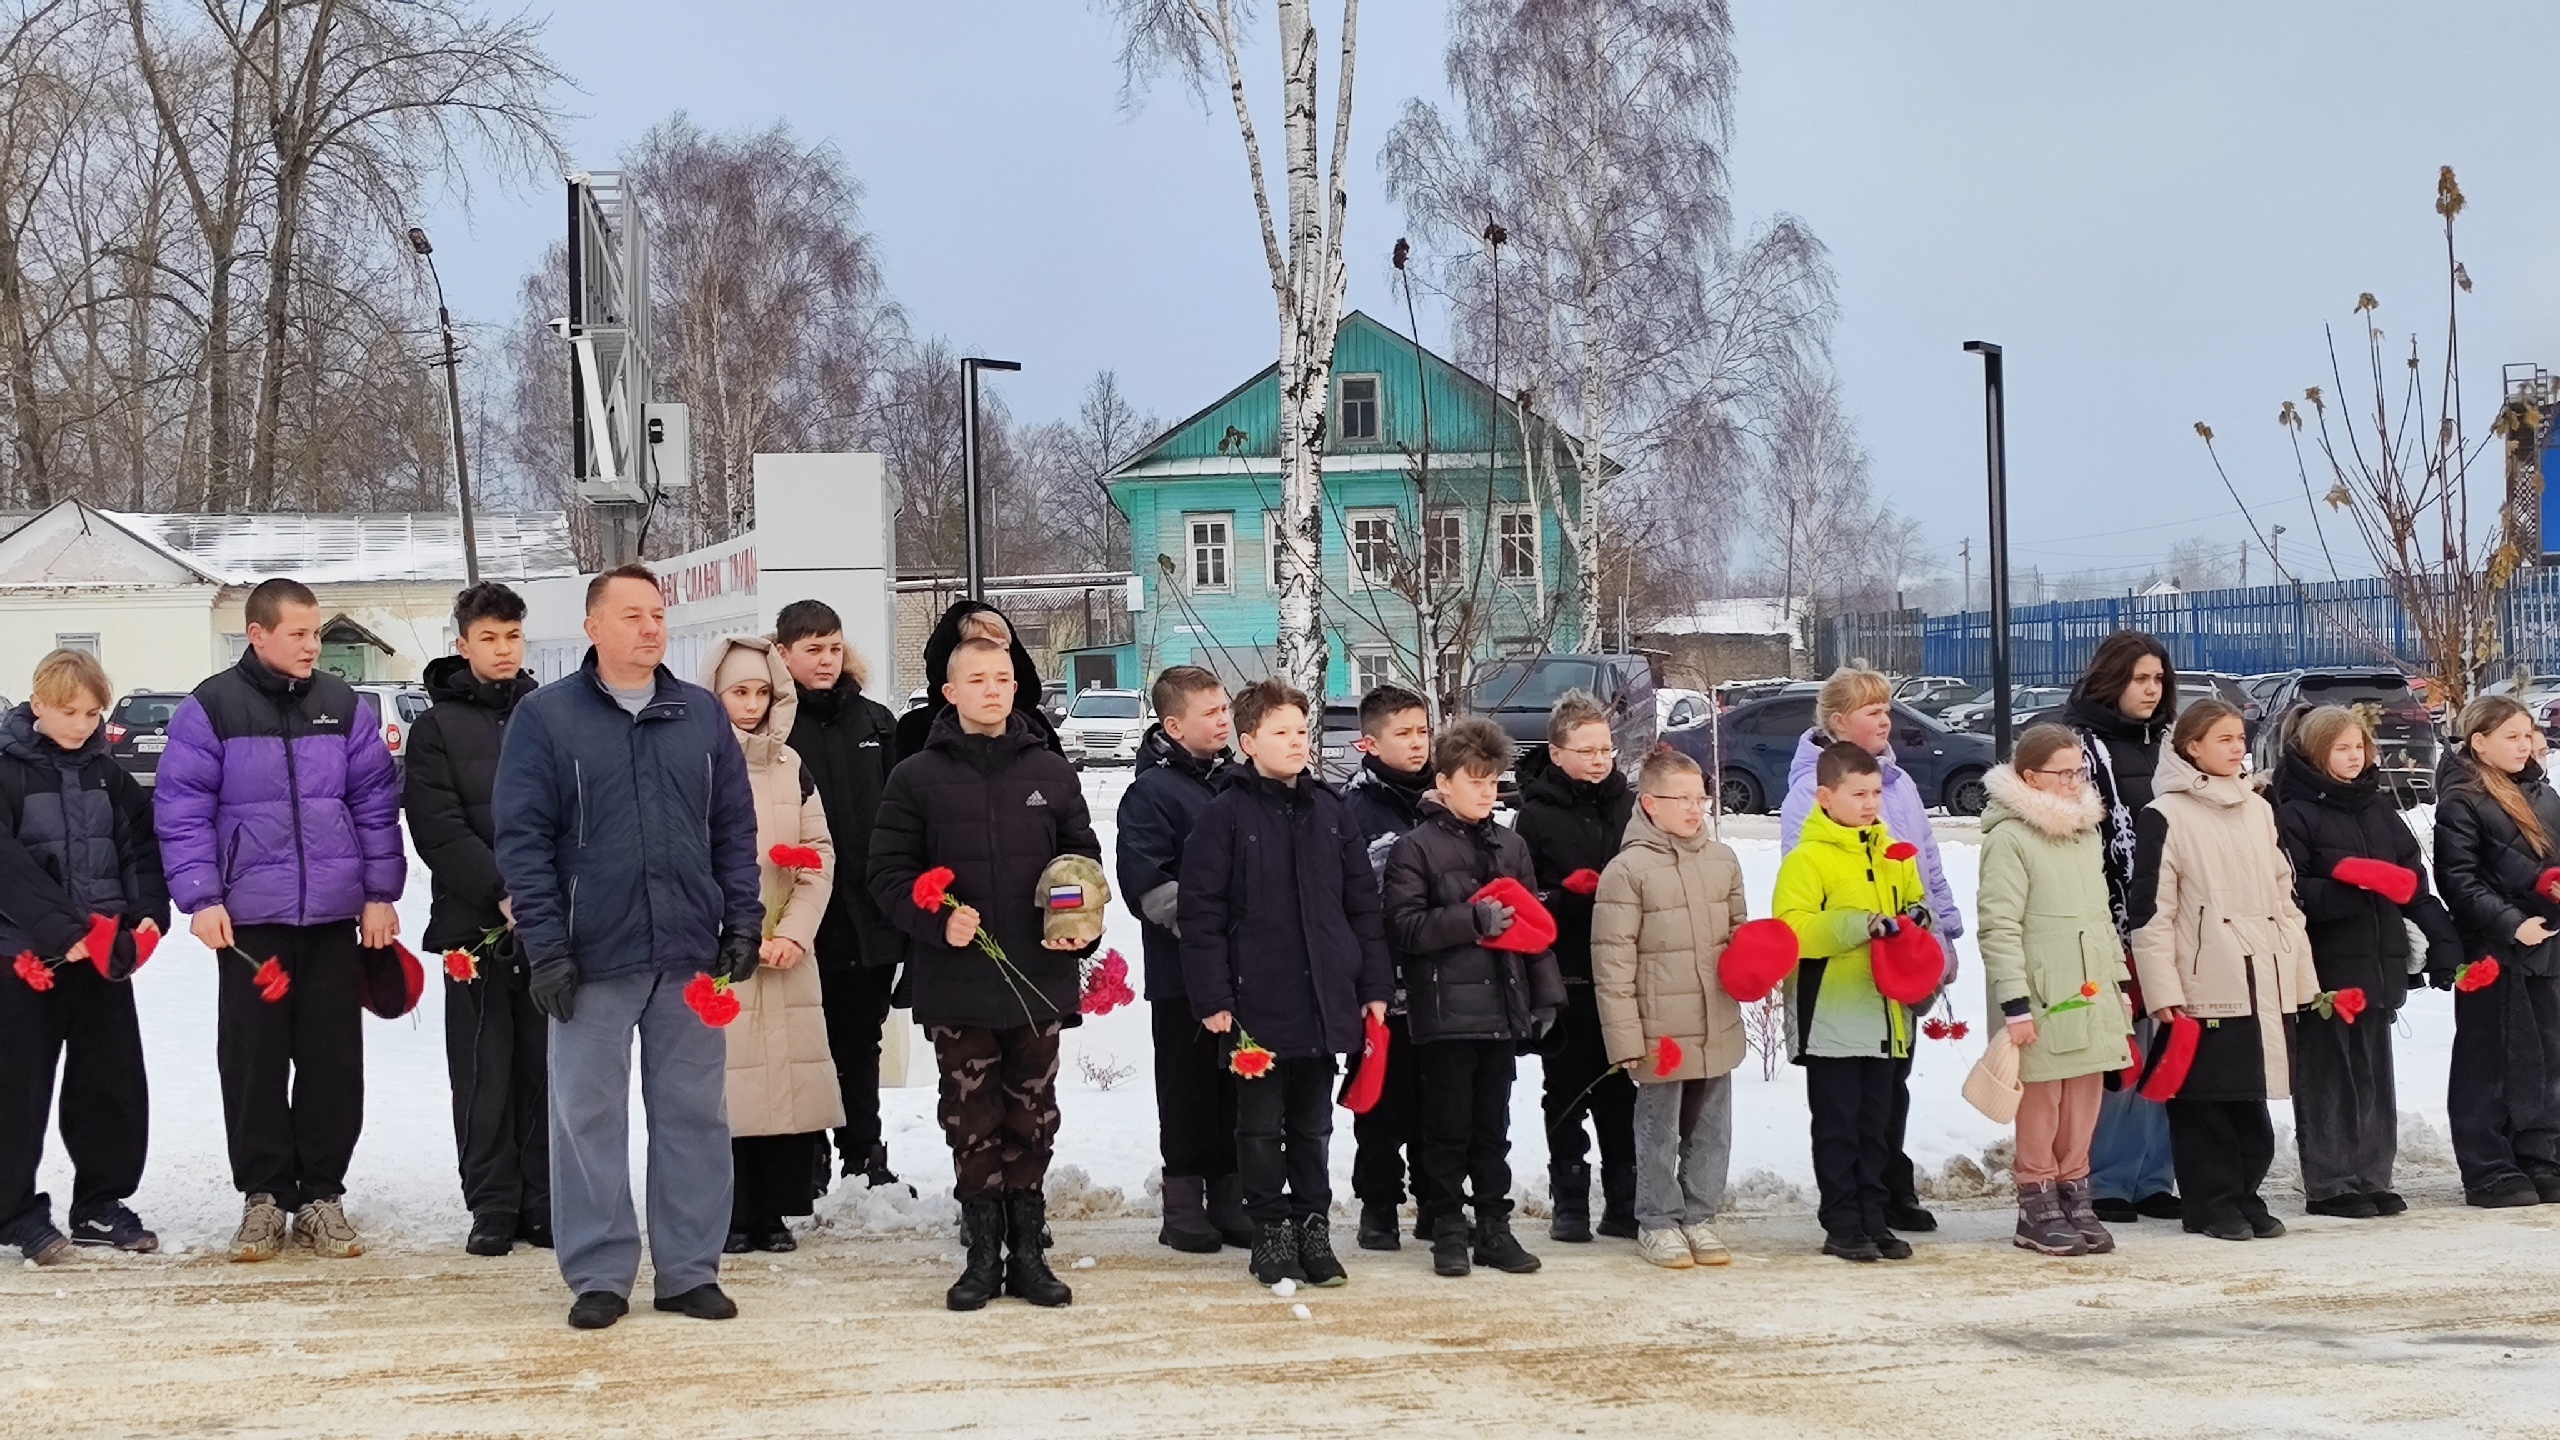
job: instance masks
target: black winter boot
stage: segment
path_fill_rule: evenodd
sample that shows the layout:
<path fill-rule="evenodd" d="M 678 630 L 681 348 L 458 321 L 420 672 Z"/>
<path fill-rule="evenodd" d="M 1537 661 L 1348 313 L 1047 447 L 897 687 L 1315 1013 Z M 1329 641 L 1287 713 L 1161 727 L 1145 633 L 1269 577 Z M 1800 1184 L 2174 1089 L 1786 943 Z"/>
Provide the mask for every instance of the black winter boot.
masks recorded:
<path fill-rule="evenodd" d="M 1541 1268 L 1542 1261 L 1522 1247 L 1513 1232 L 1507 1214 L 1483 1214 L 1475 1224 L 1473 1261 L 1507 1273 L 1522 1274 L 1534 1272 Z"/>
<path fill-rule="evenodd" d="M 1568 1243 L 1587 1243 L 1593 1239 L 1589 1208 L 1590 1167 L 1585 1163 L 1551 1165 L 1550 1184 L 1552 1213 L 1549 1229 L 1550 1239 Z"/>
<path fill-rule="evenodd" d="M 1007 1250 L 1004 1290 L 1011 1295 L 1043 1308 L 1064 1307 L 1072 1302 L 1071 1288 L 1057 1278 L 1044 1257 L 1049 1241 L 1046 1229 L 1044 1196 L 1036 1190 L 1012 1194 L 1004 1203 L 1008 1217 Z"/>
<path fill-rule="evenodd" d="M 1330 1241 L 1329 1218 L 1323 1214 L 1310 1214 L 1297 1221 L 1297 1250 L 1300 1267 L 1308 1284 L 1320 1287 L 1339 1286 L 1347 1281 L 1347 1273 L 1335 1254 Z"/>
<path fill-rule="evenodd" d="M 1303 1283 L 1309 1278 L 1301 1265 L 1298 1253 L 1300 1236 L 1297 1227 L 1285 1220 L 1257 1223 L 1257 1233 L 1252 1249 L 1251 1270 L 1256 1280 L 1263 1285 L 1277 1285 L 1282 1279 Z"/>
<path fill-rule="evenodd" d="M 1222 1237 L 1206 1213 L 1207 1181 L 1198 1177 L 1165 1176 L 1162 1182 L 1162 1222 L 1158 1238 L 1160 1243 L 1183 1253 L 1212 1254 L 1222 1249 Z"/>
<path fill-rule="evenodd" d="M 509 1212 L 488 1212 L 474 1217 L 465 1245 L 467 1254 L 485 1257 L 505 1256 L 511 1252 L 518 1233 L 518 1216 Z"/>
<path fill-rule="evenodd" d="M 984 1308 L 1003 1286 L 1005 1278 L 1003 1249 L 1006 1218 L 1002 1200 L 991 1197 L 963 1202 L 961 1217 L 961 1235 L 968 1252 L 963 1274 L 947 1292 L 947 1308 L 956 1311 L 972 1311 Z"/>
<path fill-rule="evenodd" d="M 1470 1273 L 1470 1252 L 1471 1228 L 1467 1218 L 1462 1211 L 1439 1215 L 1431 1224 L 1433 1266 L 1436 1274 L 1446 1277 L 1464 1277 Z"/>
<path fill-rule="evenodd" d="M 1401 1245 L 1400 1225 L 1397 1205 L 1364 1203 L 1361 1212 L 1357 1241 L 1359 1248 L 1375 1251 L 1398 1251 Z"/>
<path fill-rule="evenodd" d="M 1632 1163 L 1613 1165 L 1604 1163 L 1601 1175 L 1603 1214 L 1596 1228 L 1598 1235 L 1633 1240 L 1638 1234 L 1633 1208 L 1636 1189 L 1636 1173 Z"/>
<path fill-rule="evenodd" d="M 1215 1228 L 1224 1244 L 1240 1248 L 1252 1248 L 1257 1242 L 1258 1228 L 1245 1211 L 1240 1174 L 1230 1173 L 1208 1180 L 1206 1212 L 1209 1223 Z"/>

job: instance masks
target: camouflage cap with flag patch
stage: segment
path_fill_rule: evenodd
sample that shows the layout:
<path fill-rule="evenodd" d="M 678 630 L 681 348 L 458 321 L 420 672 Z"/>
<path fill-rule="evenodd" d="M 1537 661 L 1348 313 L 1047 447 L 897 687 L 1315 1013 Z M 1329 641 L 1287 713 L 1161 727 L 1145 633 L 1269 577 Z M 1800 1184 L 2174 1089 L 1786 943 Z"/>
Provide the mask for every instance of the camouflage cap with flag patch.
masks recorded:
<path fill-rule="evenodd" d="M 1098 942 L 1104 930 L 1104 908 L 1112 894 L 1103 869 L 1098 860 L 1075 853 L 1053 858 L 1040 875 L 1035 900 L 1043 908 L 1045 940 L 1069 939 L 1081 946 Z"/>

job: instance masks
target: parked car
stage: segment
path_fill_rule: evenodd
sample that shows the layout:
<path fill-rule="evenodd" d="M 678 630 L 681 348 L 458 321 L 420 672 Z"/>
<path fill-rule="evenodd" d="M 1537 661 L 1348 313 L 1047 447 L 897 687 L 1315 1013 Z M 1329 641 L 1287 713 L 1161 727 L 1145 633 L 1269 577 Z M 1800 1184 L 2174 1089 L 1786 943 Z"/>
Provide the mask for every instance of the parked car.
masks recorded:
<path fill-rule="evenodd" d="M 1784 797 L 1795 749 L 1813 723 L 1816 695 L 1809 689 L 1740 706 L 1725 714 L 1714 728 L 1703 726 L 1669 733 L 1664 740 L 1709 769 L 1721 764 L 1718 793 L 1724 813 L 1753 814 L 1770 812 Z M 1995 762 L 1991 738 L 1952 730 L 1905 704 L 1896 702 L 1894 742 L 1897 763 L 1909 774 L 1927 806 L 1943 806 L 1951 815 L 1979 815 L 1988 799 L 1983 778 Z M 1721 735 L 1721 758 L 1709 747 Z"/>
<path fill-rule="evenodd" d="M 1943 719 L 1949 707 L 1972 702 L 1988 695 L 1987 689 L 1961 677 L 1949 676 L 1926 676 L 1904 679 L 1895 688 L 1893 698 L 1924 714 Z"/>
<path fill-rule="evenodd" d="M 1069 704 L 1067 716 L 1057 732 L 1063 754 L 1078 769 L 1097 763 L 1134 763 L 1139 747 L 1153 719 L 1143 695 L 1133 690 L 1090 688 L 1078 694 Z"/>
<path fill-rule="evenodd" d="M 1523 752 L 1546 745 L 1550 712 L 1557 699 L 1576 688 L 1590 693 L 1608 708 L 1620 766 L 1631 770 L 1652 747 L 1661 731 L 1649 661 L 1638 655 L 1570 654 L 1499 661 L 1480 671 L 1462 695 L 1462 712 L 1495 720 Z"/>
<path fill-rule="evenodd" d="M 2042 715 L 2066 704 L 2071 692 L 2068 687 L 2013 687 L 2011 702 L 2013 731 L 2023 729 L 2028 715 Z M 1993 724 L 1993 706 L 1988 696 L 1978 700 L 1948 707 L 1936 717 L 1949 728 L 1975 734 L 1991 734 Z"/>
<path fill-rule="evenodd" d="M 434 702 L 424 688 L 411 682 L 366 681 L 353 683 L 352 689 L 374 701 L 383 739 L 395 762 L 404 762 L 406 737 L 417 719 L 425 714 Z"/>
<path fill-rule="evenodd" d="M 1048 680 L 1043 683 L 1037 707 L 1049 718 L 1054 727 L 1063 723 L 1066 716 L 1068 703 L 1066 685 L 1063 680 Z"/>
<path fill-rule="evenodd" d="M 1323 703 L 1317 740 L 1319 772 L 1323 779 L 1339 784 L 1346 783 L 1358 773 L 1362 763 L 1357 744 L 1361 734 L 1357 701 L 1343 697 Z"/>
<path fill-rule="evenodd" d="M 1720 713 L 1750 702 L 1770 697 L 1796 683 L 1784 678 L 1727 681 L 1719 684 L 1712 691 Z"/>
<path fill-rule="evenodd" d="M 2259 692 L 2243 683 L 2239 677 L 2213 672 L 2180 673 L 2177 698 L 2180 711 L 2199 698 L 2219 699 L 2239 710 L 2244 720 L 2244 732 L 2254 744 L 2268 712 Z"/>
<path fill-rule="evenodd" d="M 111 757 L 140 784 L 147 787 L 156 784 L 156 769 L 165 747 L 167 727 L 174 712 L 187 697 L 184 693 L 135 691 L 117 701 L 104 724 Z"/>
<path fill-rule="evenodd" d="M 1700 723 L 1717 712 L 1714 702 L 1708 695 L 1696 690 L 1676 688 L 1663 688 L 1656 691 L 1658 728 L 1665 731 Z"/>
<path fill-rule="evenodd" d="M 2252 744 L 2253 769 L 2271 772 L 2300 715 L 2320 705 L 2338 705 L 2364 712 L 2375 730 L 2379 776 L 2404 808 L 2433 801 L 2439 741 L 2423 699 L 2400 672 L 2384 669 L 2342 669 L 2299 672 L 2289 676 L 2271 692 L 2266 718 Z"/>

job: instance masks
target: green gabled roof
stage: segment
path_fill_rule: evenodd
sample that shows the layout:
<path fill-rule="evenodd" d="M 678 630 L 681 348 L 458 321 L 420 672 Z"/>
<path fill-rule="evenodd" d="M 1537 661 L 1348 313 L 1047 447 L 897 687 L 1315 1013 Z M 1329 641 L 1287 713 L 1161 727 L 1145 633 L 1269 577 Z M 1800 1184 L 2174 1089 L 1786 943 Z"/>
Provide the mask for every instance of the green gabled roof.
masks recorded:
<path fill-rule="evenodd" d="M 1517 459 L 1520 433 L 1511 411 L 1489 385 L 1424 347 L 1418 354 L 1415 343 L 1357 310 L 1345 314 L 1337 329 L 1332 375 L 1378 375 L 1383 409 L 1378 440 L 1344 444 L 1328 437 L 1327 458 L 1375 454 L 1383 464 L 1401 462 L 1404 451 L 1423 447 L 1422 396 L 1429 398 L 1429 447 L 1435 456 L 1481 455 L 1498 428 L 1500 449 Z M 1103 478 L 1106 485 L 1122 480 L 1174 478 L 1202 472 L 1188 465 L 1174 475 L 1163 474 L 1167 462 L 1234 461 L 1237 473 L 1256 468 L 1249 462 L 1276 460 L 1279 405 L 1276 361 L 1202 410 L 1170 427 Z M 1543 444 L 1552 422 L 1532 410 L 1528 419 L 1533 436 Z"/>

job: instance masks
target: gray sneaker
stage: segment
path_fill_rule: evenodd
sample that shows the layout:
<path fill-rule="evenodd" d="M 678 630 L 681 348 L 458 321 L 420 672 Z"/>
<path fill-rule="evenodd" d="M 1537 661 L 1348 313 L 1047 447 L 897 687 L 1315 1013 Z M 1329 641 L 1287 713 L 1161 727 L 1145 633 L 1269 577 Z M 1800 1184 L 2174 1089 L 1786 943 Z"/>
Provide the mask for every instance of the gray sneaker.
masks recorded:
<path fill-rule="evenodd" d="M 236 1262 L 256 1262 L 272 1260 L 281 1254 L 288 1235 L 287 1218 L 270 1193 L 258 1192 L 246 1196 L 242 1221 L 229 1246 L 229 1258 Z"/>
<path fill-rule="evenodd" d="M 302 1207 L 293 1218 L 295 1240 L 321 1258 L 352 1258 L 365 1252 L 363 1241 L 345 1215 L 339 1198 L 314 1200 Z"/>

